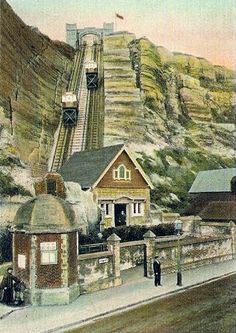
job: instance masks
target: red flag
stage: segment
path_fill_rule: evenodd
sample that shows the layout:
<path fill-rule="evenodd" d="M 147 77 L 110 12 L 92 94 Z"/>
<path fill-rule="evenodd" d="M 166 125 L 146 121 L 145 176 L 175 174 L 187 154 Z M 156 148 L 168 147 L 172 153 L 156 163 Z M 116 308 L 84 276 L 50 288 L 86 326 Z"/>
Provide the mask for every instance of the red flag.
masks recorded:
<path fill-rule="evenodd" d="M 123 20 L 124 18 L 124 17 L 120 15 L 117 13 L 116 12 L 116 17 Z"/>

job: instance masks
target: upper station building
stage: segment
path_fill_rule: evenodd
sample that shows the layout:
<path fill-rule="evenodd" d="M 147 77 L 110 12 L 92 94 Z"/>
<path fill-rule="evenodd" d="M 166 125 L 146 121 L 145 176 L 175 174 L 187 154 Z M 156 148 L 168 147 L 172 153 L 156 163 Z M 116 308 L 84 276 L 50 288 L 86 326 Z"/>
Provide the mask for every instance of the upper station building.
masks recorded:
<path fill-rule="evenodd" d="M 91 190 L 98 205 L 102 208 L 104 215 L 105 228 L 123 225 L 146 224 L 150 218 L 150 191 L 153 187 L 149 179 L 126 146 L 120 144 L 95 150 L 91 150 L 74 153 L 59 171 L 65 181 L 71 181 L 80 184 L 83 190 Z"/>
<path fill-rule="evenodd" d="M 76 23 L 72 24 L 66 24 L 66 42 L 70 45 L 75 48 L 79 45 L 81 44 L 82 37 L 89 34 L 96 35 L 100 38 L 107 35 L 112 34 L 114 31 L 114 23 L 112 22 L 110 23 L 103 23 L 103 28 L 87 27 L 79 29 L 77 29 L 77 25 Z"/>

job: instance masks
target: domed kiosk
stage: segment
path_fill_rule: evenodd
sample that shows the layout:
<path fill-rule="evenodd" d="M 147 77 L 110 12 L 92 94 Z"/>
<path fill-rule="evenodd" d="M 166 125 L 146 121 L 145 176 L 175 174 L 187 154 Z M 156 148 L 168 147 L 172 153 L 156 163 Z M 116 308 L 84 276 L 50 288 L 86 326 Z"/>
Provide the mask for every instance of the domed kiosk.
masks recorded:
<path fill-rule="evenodd" d="M 13 238 L 13 266 L 15 274 L 26 283 L 29 302 L 34 305 L 68 304 L 79 296 L 78 275 L 77 263 L 78 247 L 78 234 L 73 211 L 69 204 L 61 198 L 46 194 L 42 194 L 28 201 L 19 208 L 14 219 Z"/>

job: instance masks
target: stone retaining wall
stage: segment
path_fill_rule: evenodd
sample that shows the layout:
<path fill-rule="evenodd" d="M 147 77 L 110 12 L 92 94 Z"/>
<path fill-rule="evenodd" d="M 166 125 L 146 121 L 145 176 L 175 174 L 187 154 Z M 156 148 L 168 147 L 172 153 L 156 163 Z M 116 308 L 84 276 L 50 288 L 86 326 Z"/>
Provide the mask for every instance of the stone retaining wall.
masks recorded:
<path fill-rule="evenodd" d="M 144 263 L 144 241 L 132 241 L 134 242 L 129 242 L 121 243 L 120 246 L 120 267 L 121 271 L 124 270 L 131 268 L 136 267 L 136 266 Z"/>
<path fill-rule="evenodd" d="M 110 251 L 95 253 L 80 255 L 79 254 L 78 261 L 79 281 L 81 293 L 93 292 L 93 291 L 107 288 L 112 287 L 113 275 L 113 254 Z"/>
<path fill-rule="evenodd" d="M 179 241 L 180 254 L 182 269 L 188 269 L 225 260 L 233 259 L 232 248 L 232 240 L 231 236 L 218 236 L 220 237 L 202 238 L 181 238 Z M 160 258 L 164 272 L 172 272 L 176 270 L 178 247 L 178 241 L 172 241 L 174 242 L 169 241 L 165 242 L 155 242 L 155 246 L 154 250 L 153 255 L 158 255 Z"/>

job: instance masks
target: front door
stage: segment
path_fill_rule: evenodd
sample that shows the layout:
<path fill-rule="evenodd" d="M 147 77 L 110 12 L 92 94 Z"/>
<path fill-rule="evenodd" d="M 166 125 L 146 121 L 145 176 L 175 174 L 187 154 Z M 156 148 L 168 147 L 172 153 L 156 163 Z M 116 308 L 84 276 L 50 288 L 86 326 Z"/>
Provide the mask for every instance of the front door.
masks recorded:
<path fill-rule="evenodd" d="M 118 226 L 126 225 L 127 223 L 127 205 L 125 204 L 116 204 L 114 205 L 115 207 L 114 211 L 115 217 L 115 224 L 116 228 Z"/>

